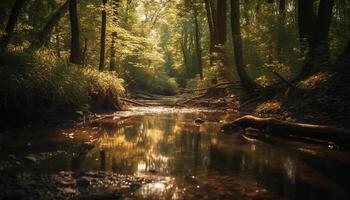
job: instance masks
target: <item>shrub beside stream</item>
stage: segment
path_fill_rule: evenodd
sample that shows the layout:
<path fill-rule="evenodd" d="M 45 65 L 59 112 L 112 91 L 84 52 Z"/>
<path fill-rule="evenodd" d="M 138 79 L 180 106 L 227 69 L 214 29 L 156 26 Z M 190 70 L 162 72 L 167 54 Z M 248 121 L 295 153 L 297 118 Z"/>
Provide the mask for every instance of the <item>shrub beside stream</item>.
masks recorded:
<path fill-rule="evenodd" d="M 83 67 L 71 64 L 66 61 L 57 58 L 49 53 L 43 51 L 39 51 L 34 53 L 8 53 L 2 56 L 2 61 L 0 65 L 0 102 L 1 122 L 14 124 L 21 123 L 43 122 L 65 118 L 69 116 L 74 116 L 76 111 L 82 111 L 86 112 L 93 111 L 109 110 L 112 109 L 120 111 L 121 107 L 118 96 L 124 92 L 123 81 L 118 78 L 116 74 L 109 72 L 100 72 L 90 67 Z"/>

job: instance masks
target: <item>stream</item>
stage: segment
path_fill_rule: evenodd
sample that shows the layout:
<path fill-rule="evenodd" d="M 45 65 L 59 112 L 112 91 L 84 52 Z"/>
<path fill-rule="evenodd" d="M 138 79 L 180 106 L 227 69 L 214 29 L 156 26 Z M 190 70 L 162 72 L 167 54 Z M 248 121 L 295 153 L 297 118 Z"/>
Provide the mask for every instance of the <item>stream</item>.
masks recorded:
<path fill-rule="evenodd" d="M 272 199 L 345 200 L 350 199 L 350 194 L 348 180 L 350 180 L 350 154 L 315 144 L 303 143 L 299 141 L 281 141 L 277 139 L 266 142 L 247 139 L 238 134 L 223 134 L 220 130 L 221 124 L 235 118 L 235 114 L 228 114 L 224 112 L 193 109 L 179 109 L 159 107 L 135 108 L 79 127 L 55 128 L 41 130 L 30 128 L 5 133 L 10 136 L 0 150 L 1 161 L 0 166 L 0 199 L 56 199 L 78 199 L 82 195 L 92 193 L 106 193 L 118 190 L 118 199 L 230 199 L 234 200 L 257 199 Z M 194 123 L 199 118 L 203 119 L 204 123 Z"/>

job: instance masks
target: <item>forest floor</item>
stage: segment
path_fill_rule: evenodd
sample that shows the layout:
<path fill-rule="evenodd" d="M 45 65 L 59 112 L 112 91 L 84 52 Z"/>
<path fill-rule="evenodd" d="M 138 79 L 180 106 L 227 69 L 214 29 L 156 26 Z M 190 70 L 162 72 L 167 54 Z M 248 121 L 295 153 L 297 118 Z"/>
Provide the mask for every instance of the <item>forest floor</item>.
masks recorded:
<path fill-rule="evenodd" d="M 189 90 L 183 89 L 178 95 L 168 97 L 143 93 L 134 93 L 131 97 L 136 104 L 146 106 L 153 106 L 157 105 L 186 107 L 191 108 L 196 107 L 207 108 L 217 110 L 223 110 L 240 115 L 244 115 L 248 114 L 263 117 L 271 117 L 292 122 L 298 122 L 336 126 L 337 127 L 350 128 L 350 87 L 348 87 L 350 80 L 329 71 L 324 71 L 313 75 L 301 81 L 295 83 L 295 88 L 291 88 L 282 84 L 277 88 L 266 88 L 260 94 L 253 97 L 248 97 L 238 88 L 236 83 L 225 83 L 209 88 L 203 89 Z"/>

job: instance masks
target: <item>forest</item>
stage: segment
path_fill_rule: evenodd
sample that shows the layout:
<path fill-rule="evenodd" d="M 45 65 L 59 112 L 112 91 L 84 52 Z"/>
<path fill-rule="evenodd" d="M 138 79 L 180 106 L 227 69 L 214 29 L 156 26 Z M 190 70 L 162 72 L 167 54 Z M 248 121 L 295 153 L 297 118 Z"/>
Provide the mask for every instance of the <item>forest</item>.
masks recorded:
<path fill-rule="evenodd" d="M 97 199 L 248 199 L 350 199 L 350 193 L 347 188 L 350 163 L 350 0 L 45 0 L 0 0 L 0 200 L 53 199 Z"/>

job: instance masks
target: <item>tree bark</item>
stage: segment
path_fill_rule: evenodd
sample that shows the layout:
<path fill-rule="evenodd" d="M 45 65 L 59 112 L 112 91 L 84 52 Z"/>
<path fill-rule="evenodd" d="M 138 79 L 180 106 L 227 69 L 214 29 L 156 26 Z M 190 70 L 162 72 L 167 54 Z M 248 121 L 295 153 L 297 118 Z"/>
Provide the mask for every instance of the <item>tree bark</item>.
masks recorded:
<path fill-rule="evenodd" d="M 61 18 L 65 15 L 68 10 L 69 6 L 69 0 L 67 0 L 52 16 L 45 26 L 41 31 L 39 35 L 38 40 L 33 42 L 32 44 L 32 48 L 39 48 L 43 46 L 48 40 L 51 33 L 53 29 L 59 22 Z"/>
<path fill-rule="evenodd" d="M 310 50 L 310 47 L 312 35 L 314 24 L 314 17 L 315 19 L 314 12 L 314 0 L 299 0 L 298 3 L 298 15 L 299 35 L 300 43 L 302 52 L 305 54 Z"/>
<path fill-rule="evenodd" d="M 227 1 L 225 0 L 218 0 L 217 3 L 217 24 L 217 39 L 218 37 L 217 45 L 224 45 L 226 41 L 227 25 L 226 26 L 227 20 L 227 16 L 226 18 L 227 10 Z"/>
<path fill-rule="evenodd" d="M 203 71 L 202 56 L 202 52 L 200 40 L 200 29 L 198 19 L 198 12 L 196 7 L 194 6 L 196 5 L 192 5 L 194 13 L 195 28 L 195 32 L 196 50 L 197 58 L 198 62 L 198 66 L 200 77 L 200 79 L 203 79 Z"/>
<path fill-rule="evenodd" d="M 279 3 L 279 12 L 278 21 L 277 34 L 276 51 L 277 57 L 280 59 L 278 60 L 282 60 L 283 42 L 285 34 L 285 25 L 286 17 L 285 8 L 286 0 L 280 0 Z"/>
<path fill-rule="evenodd" d="M 210 2 L 209 0 L 205 0 L 205 5 L 207 17 L 208 24 L 209 28 L 210 36 L 210 52 L 211 54 L 214 50 L 215 44 L 215 30 L 212 16 L 212 12 Z"/>
<path fill-rule="evenodd" d="M 313 0 L 299 0 L 299 27 L 301 42 L 301 48 L 306 56 L 304 66 L 303 64 L 301 73 L 299 77 L 303 78 L 307 76 L 312 72 L 315 67 L 321 67 L 326 66 L 330 64 L 329 41 L 329 33 L 332 17 L 332 13 L 334 5 L 334 0 L 320 0 L 318 11 L 318 15 L 316 21 L 313 12 Z"/>
<path fill-rule="evenodd" d="M 250 78 L 246 72 L 244 68 L 243 60 L 242 45 L 242 41 L 240 25 L 240 15 L 239 0 L 231 0 L 231 20 L 232 34 L 234 50 L 234 54 L 236 69 L 241 81 L 241 84 L 248 94 L 253 94 L 255 93 L 256 85 Z"/>
<path fill-rule="evenodd" d="M 111 56 L 110 54 L 110 71 L 115 71 L 116 69 L 116 57 L 115 53 L 116 55 L 115 43 L 115 39 L 117 35 L 117 33 L 115 32 L 113 32 L 112 35 L 111 49 L 110 52 Z"/>
<path fill-rule="evenodd" d="M 1 39 L 0 42 L 0 53 L 4 52 L 10 42 L 12 35 L 14 31 L 15 26 L 17 22 L 20 12 L 26 1 L 27 0 L 16 0 L 13 7 L 12 8 L 11 13 L 8 20 L 7 25 L 5 29 L 5 33 Z"/>
<path fill-rule="evenodd" d="M 80 45 L 80 40 L 79 25 L 77 11 L 77 0 L 69 0 L 69 10 L 71 29 L 71 43 L 70 62 L 71 62 L 75 64 L 82 64 L 82 51 Z"/>
<path fill-rule="evenodd" d="M 329 35 L 330 27 L 332 19 L 332 13 L 334 5 L 334 0 L 321 0 L 319 5 L 318 16 L 317 20 L 315 24 L 315 28 L 313 33 L 313 37 L 311 49 L 311 58 L 313 63 L 311 63 L 317 67 L 327 66 L 330 62 L 329 41 Z"/>
<path fill-rule="evenodd" d="M 105 59 L 105 55 L 106 37 L 106 23 L 107 19 L 106 14 L 106 6 L 107 0 L 102 0 L 103 4 L 102 17 L 101 37 L 101 41 L 100 58 L 99 69 L 100 71 L 104 71 Z"/>

